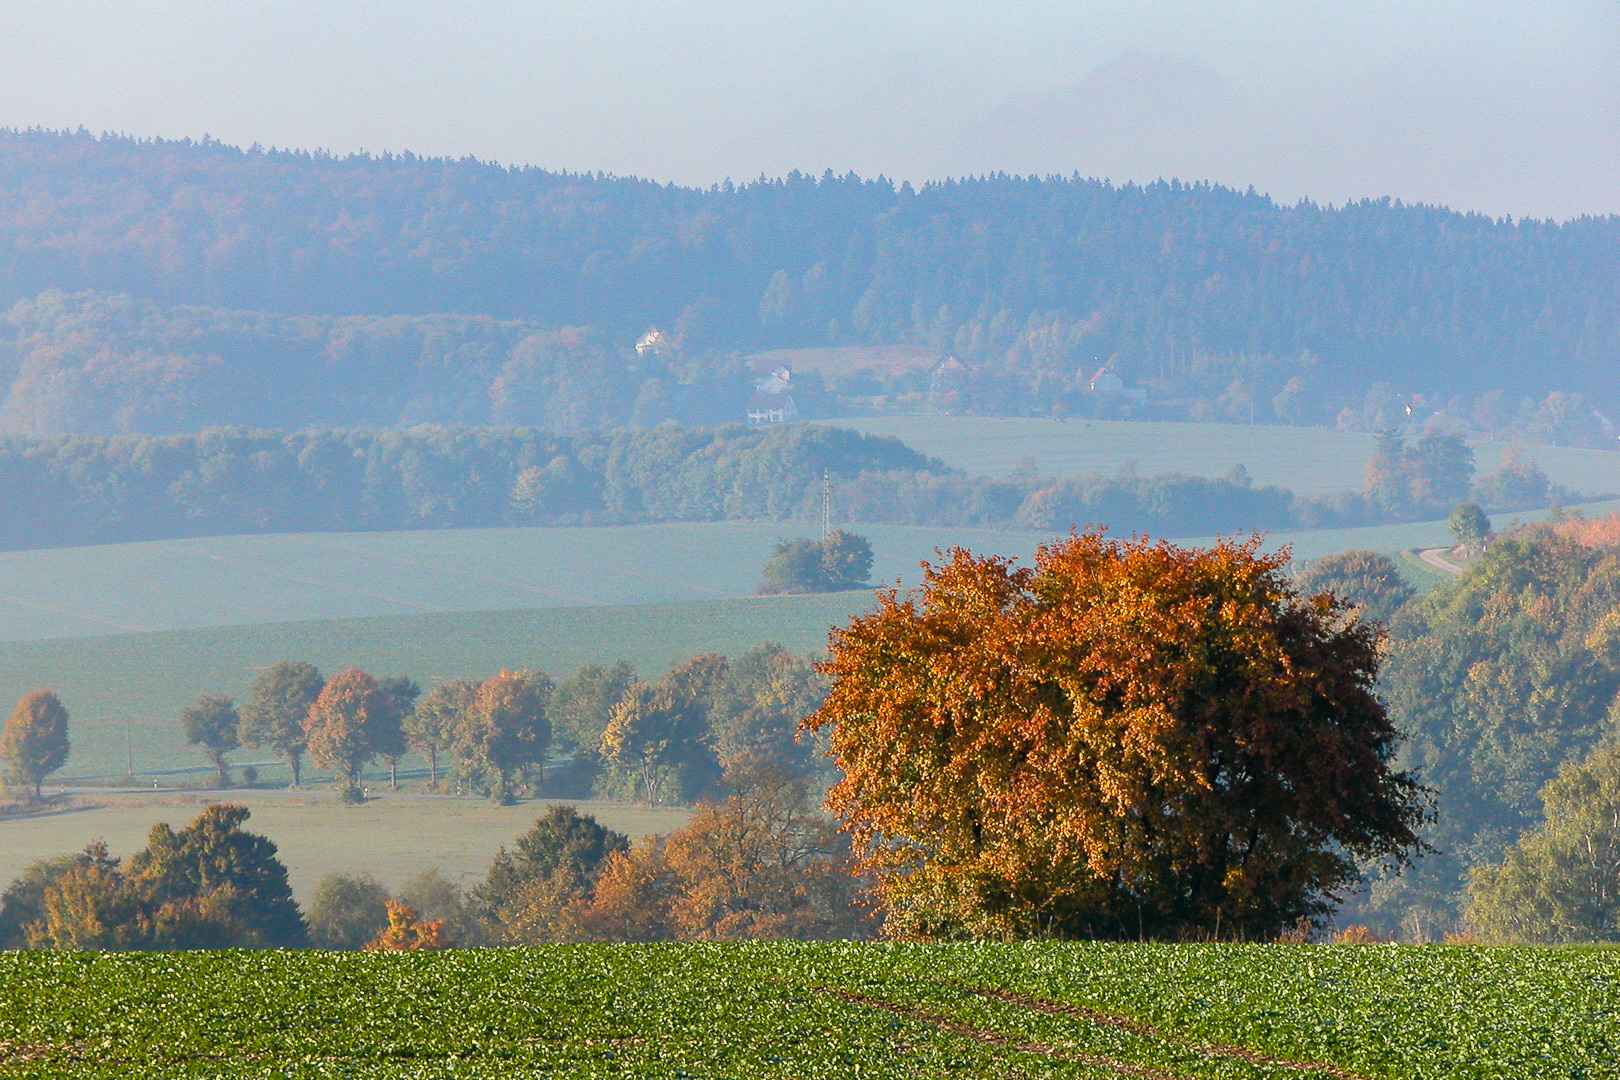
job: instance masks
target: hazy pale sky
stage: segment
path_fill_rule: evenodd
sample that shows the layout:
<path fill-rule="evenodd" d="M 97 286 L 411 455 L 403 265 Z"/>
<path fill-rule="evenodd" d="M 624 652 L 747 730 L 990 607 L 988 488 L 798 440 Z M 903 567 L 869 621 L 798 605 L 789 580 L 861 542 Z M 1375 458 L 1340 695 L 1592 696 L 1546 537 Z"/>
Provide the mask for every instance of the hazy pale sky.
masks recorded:
<path fill-rule="evenodd" d="M 1259 188 L 1289 202 L 1304 195 L 1328 202 L 1384 194 L 1501 214 L 1549 216 L 1620 212 L 1620 0 L 1423 0 L 1160 2 L 1156 0 L 825 0 L 821 2 L 442 0 L 75 0 L 0 0 L 0 126 L 74 128 L 168 137 L 212 135 L 228 142 L 336 150 L 407 150 L 698 183 L 830 168 L 916 180 L 992 170 L 1071 173 L 1144 181 L 1171 176 Z"/>

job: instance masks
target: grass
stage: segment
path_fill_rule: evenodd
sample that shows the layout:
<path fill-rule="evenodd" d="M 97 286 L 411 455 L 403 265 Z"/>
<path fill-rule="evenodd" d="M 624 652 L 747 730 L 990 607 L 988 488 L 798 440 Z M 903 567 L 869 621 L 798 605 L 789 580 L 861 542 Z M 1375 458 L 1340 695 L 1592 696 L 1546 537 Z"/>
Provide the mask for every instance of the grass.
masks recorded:
<path fill-rule="evenodd" d="M 773 944 L 593 945 L 407 954 L 290 952 L 134 954 L 0 954 L 0 1077 L 474 1077 L 519 1076 L 769 1078 L 1058 1077 L 1427 1079 L 1431 1080 L 1600 1080 L 1620 1076 L 1620 1015 L 1613 1007 L 1620 951 L 1366 946 Z"/>
<path fill-rule="evenodd" d="M 1217 477 L 1241 463 L 1258 483 L 1285 487 L 1305 495 L 1362 488 L 1365 464 L 1373 452 L 1374 435 L 1317 428 L 1197 423 L 1078 420 L 1059 422 L 1038 419 L 941 416 L 907 416 L 840 420 L 836 424 L 899 438 L 917 449 L 974 474 L 1004 475 L 1029 456 L 1044 475 L 1070 475 L 1093 471 L 1111 474 L 1129 465 L 1144 475 L 1169 472 Z M 1553 482 L 1586 493 L 1620 493 L 1620 452 L 1526 444 L 1520 449 L 1527 458 L 1538 462 Z M 1477 464 L 1482 475 L 1496 470 L 1507 447 L 1503 443 L 1474 442 Z"/>
<path fill-rule="evenodd" d="M 820 524 L 728 522 L 589 528 L 514 528 L 356 533 L 246 535 L 0 553 L 0 641 L 226 625 L 444 612 L 669 603 L 750 596 L 777 540 L 818 533 Z M 963 543 L 976 549 L 1028 554 L 1035 538 L 991 530 L 862 526 L 874 545 L 878 580 L 914 573 L 918 561 L 940 545 Z"/>
<path fill-rule="evenodd" d="M 339 805 L 328 793 L 301 794 L 241 789 L 223 793 L 102 793 L 56 797 L 48 812 L 0 819 L 0 887 L 10 882 L 33 860 L 78 850 L 94 839 L 104 840 L 114 855 L 126 856 L 144 846 L 149 829 L 161 821 L 178 828 L 195 816 L 207 801 L 227 800 L 249 806 L 252 816 L 246 828 L 274 840 L 300 902 L 307 905 L 316 884 L 327 874 L 365 870 L 391 888 L 427 868 L 436 868 L 465 889 L 482 879 L 496 850 L 529 829 L 549 800 L 503 807 L 479 799 L 409 794 L 377 798 L 359 807 Z M 669 832 L 684 825 L 689 813 L 681 809 L 652 809 L 605 803 L 575 802 L 581 812 L 593 814 L 602 823 L 634 838 L 655 832 Z"/>
<path fill-rule="evenodd" d="M 348 666 L 360 666 L 379 674 L 408 674 L 426 687 L 454 677 L 484 677 L 502 668 L 536 667 L 561 678 L 585 662 L 629 661 L 641 672 L 652 675 L 706 650 L 735 654 L 764 641 L 776 641 L 800 652 L 824 648 L 828 628 L 871 603 L 869 592 L 760 598 L 663 605 L 443 613 L 238 626 L 9 643 L 0 654 L 0 701 L 13 701 L 33 688 L 55 688 L 72 715 L 73 754 L 53 783 L 94 776 L 124 776 L 127 753 L 137 774 L 203 765 L 202 754 L 183 743 L 176 716 L 203 692 L 242 697 L 260 670 L 284 658 L 308 659 L 329 675 Z M 232 756 L 239 762 L 266 760 L 263 751 L 244 751 Z M 286 775 L 274 768 L 264 770 L 267 781 Z"/>
<path fill-rule="evenodd" d="M 769 640 L 803 652 L 824 648 L 828 629 L 870 605 L 871 593 L 853 592 L 834 595 L 728 599 L 667 604 L 462 611 L 265 623 L 9 642 L 0 653 L 0 702 L 13 701 L 34 688 L 51 687 L 59 693 L 72 714 L 73 757 L 53 782 L 123 777 L 129 767 L 142 776 L 204 766 L 201 753 L 183 743 L 175 717 L 203 692 L 242 697 L 259 671 L 280 659 L 306 658 L 330 674 L 354 664 L 380 674 L 408 674 L 426 687 L 453 677 L 483 677 L 504 667 L 537 667 L 561 678 L 582 663 L 627 660 L 644 674 L 655 674 L 704 650 L 734 654 Z M 1389 553 L 1450 543 L 1444 521 L 1276 534 L 1267 538 L 1271 544 L 1290 544 L 1297 563 L 1356 546 Z M 963 530 L 936 535 L 938 542 L 960 541 L 979 551 L 998 551 L 1027 559 L 1045 535 Z M 426 533 L 412 536 L 447 551 L 456 533 Z M 1438 579 L 1414 561 L 1403 565 L 1421 585 Z M 287 773 L 272 762 L 262 771 L 266 782 L 282 781 Z M 234 757 L 241 763 L 266 761 L 264 752 L 241 751 Z M 879 542 L 892 544 L 893 531 L 872 530 Z M 184 609 L 187 593 L 171 598 L 175 613 Z M 714 527 L 717 547 L 731 533 L 724 527 Z M 394 535 L 391 541 L 403 548 L 412 538 Z M 65 563 L 75 552 L 51 552 Z"/>

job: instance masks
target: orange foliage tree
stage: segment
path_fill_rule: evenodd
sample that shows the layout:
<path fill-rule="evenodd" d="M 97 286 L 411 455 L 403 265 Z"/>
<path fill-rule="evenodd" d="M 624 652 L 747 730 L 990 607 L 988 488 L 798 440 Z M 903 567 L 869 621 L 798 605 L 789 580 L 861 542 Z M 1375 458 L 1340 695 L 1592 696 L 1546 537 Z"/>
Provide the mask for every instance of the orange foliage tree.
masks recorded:
<path fill-rule="evenodd" d="M 884 591 L 876 608 L 834 631 L 824 671 L 835 680 L 824 706 L 804 722 L 812 731 L 831 726 L 831 747 L 844 774 L 829 795 L 885 905 L 888 934 L 924 937 L 1267 937 L 1327 912 L 1366 859 L 1404 861 L 1418 844 L 1415 829 L 1429 815 L 1427 790 L 1392 764 L 1399 738 L 1374 690 L 1380 635 L 1331 596 L 1299 597 L 1283 570 L 1287 555 L 1260 553 L 1258 538 L 1196 550 L 1140 539 L 1119 542 L 1090 530 L 1041 547 L 1032 568 L 954 548 L 940 566 L 927 566 L 919 595 Z"/>
<path fill-rule="evenodd" d="M 369 951 L 399 951 L 437 949 L 444 948 L 443 933 L 444 919 L 422 922 L 416 909 L 403 901 L 391 898 L 386 901 L 387 925 L 364 948 Z"/>

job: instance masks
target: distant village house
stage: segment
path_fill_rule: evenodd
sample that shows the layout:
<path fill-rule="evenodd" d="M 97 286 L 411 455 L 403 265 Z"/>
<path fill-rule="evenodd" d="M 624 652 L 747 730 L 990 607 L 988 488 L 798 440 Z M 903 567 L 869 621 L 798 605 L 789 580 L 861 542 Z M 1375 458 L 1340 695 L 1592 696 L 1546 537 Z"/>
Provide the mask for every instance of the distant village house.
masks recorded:
<path fill-rule="evenodd" d="M 791 372 L 785 366 L 776 368 L 763 378 L 755 382 L 755 389 L 747 409 L 747 421 L 749 425 L 758 425 L 791 422 L 799 419 L 800 415 L 791 395 Z"/>

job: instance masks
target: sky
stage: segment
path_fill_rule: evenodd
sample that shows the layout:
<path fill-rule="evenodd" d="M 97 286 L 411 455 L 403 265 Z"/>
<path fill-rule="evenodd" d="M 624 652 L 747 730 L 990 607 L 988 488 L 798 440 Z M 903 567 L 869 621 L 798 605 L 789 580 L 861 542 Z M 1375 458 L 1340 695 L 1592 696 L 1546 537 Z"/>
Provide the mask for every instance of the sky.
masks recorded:
<path fill-rule="evenodd" d="M 1620 213 L 1620 0 L 1360 0 L 1356 2 L 1152 0 L 820 0 L 595 0 L 461 0 L 76 0 L 72 3 L 0 0 L 0 126 L 66 128 L 338 151 L 404 150 L 701 184 L 828 168 L 916 181 L 989 171 L 1078 173 L 1123 182 L 1176 177 L 1254 188 L 1287 202 L 1389 196 L 1500 215 L 1566 218 L 1586 213 Z"/>

